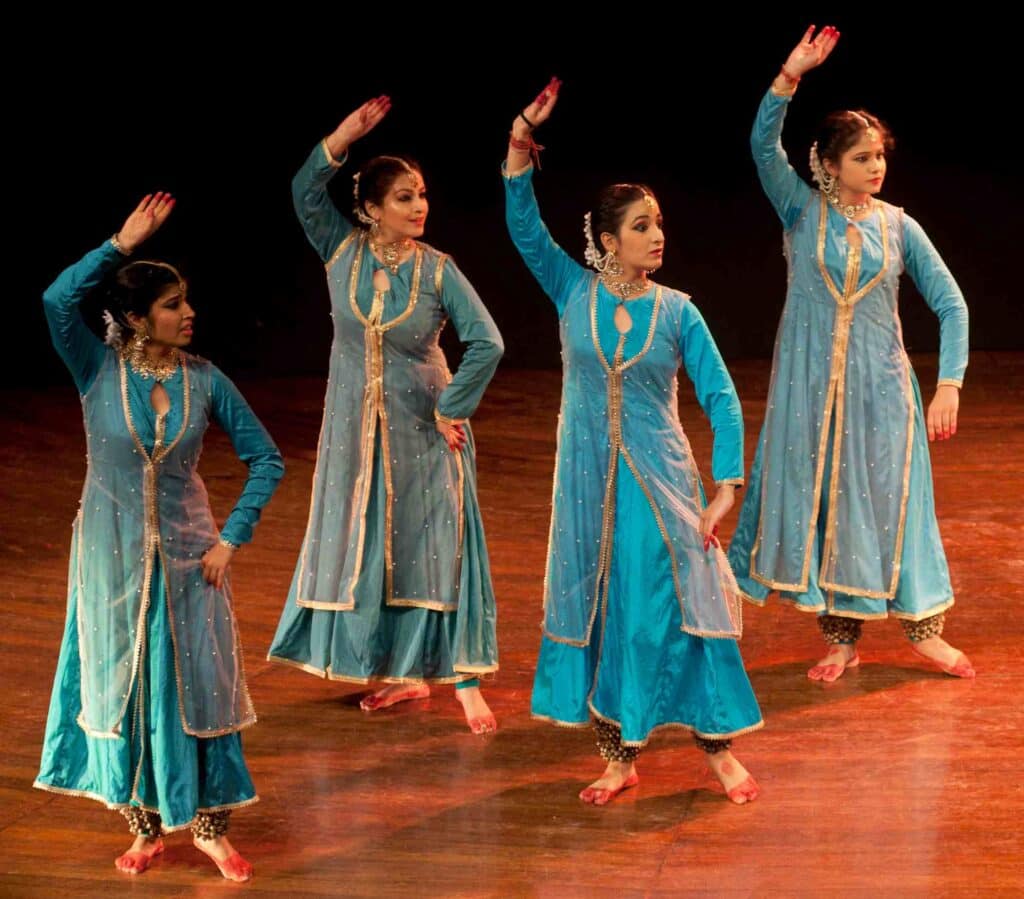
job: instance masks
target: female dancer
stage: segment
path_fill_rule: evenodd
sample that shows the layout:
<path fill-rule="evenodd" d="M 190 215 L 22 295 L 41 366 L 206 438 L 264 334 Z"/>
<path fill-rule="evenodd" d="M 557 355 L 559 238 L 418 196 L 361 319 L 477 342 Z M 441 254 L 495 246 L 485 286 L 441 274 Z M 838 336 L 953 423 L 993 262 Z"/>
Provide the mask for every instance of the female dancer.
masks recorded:
<path fill-rule="evenodd" d="M 175 203 L 168 193 L 145 197 L 117 234 L 62 273 L 44 294 L 44 307 L 54 345 L 71 372 L 84 406 L 88 454 L 86 481 L 72 535 L 67 621 L 50 705 L 37 788 L 99 800 L 125 815 L 136 840 L 114 864 L 125 873 L 140 874 L 163 849 L 160 833 L 191 826 L 196 847 L 211 857 L 228 880 L 247 881 L 253 870 L 226 838 L 230 810 L 258 801 L 242 753 L 240 730 L 256 721 L 247 689 L 228 573 L 235 550 L 248 541 L 284 470 L 275 444 L 232 383 L 210 362 L 183 351 L 191 342 L 195 317 L 182 276 L 166 262 L 126 259 L 165 222 Z M 249 472 L 243 493 L 218 533 L 197 467 L 205 430 L 212 419 L 224 428 Z M 109 303 L 107 346 L 87 328 L 78 305 L 93 288 L 102 289 L 106 278 Z"/>
<path fill-rule="evenodd" d="M 475 448 L 469 422 L 504 350 L 500 335 L 479 297 L 449 257 L 416 240 L 423 234 L 428 208 L 423 174 L 412 160 L 388 155 L 372 158 L 354 178 L 356 229 L 332 204 L 326 186 L 347 158 L 348 149 L 386 115 L 391 101 L 380 96 L 351 113 L 311 154 L 293 181 L 294 206 L 308 238 L 326 264 L 334 324 L 329 378 L 307 529 L 291 588 L 268 658 L 334 680 L 385 685 L 362 700 L 362 709 L 373 710 L 429 695 L 430 683 L 453 683 L 473 733 L 494 731 L 496 723 L 479 689 L 478 675 L 498 670 L 495 603 L 476 488 Z M 437 339 L 449 318 L 467 349 L 453 378 Z"/>
<path fill-rule="evenodd" d="M 857 647 L 863 620 L 898 618 L 915 651 L 952 676 L 975 676 L 967 657 L 942 639 L 944 614 L 955 602 L 935 515 L 927 439 L 948 439 L 956 433 L 959 392 L 967 362 L 968 311 L 957 284 L 918 223 L 900 209 L 875 198 L 883 186 L 891 137 L 885 125 L 865 110 L 834 112 L 825 119 L 811 149 L 811 170 L 819 189 L 812 189 L 793 171 L 781 146 L 782 120 L 802 76 L 828 58 L 840 34 L 829 26 L 815 36 L 813 25 L 790 55 L 761 103 L 750 140 L 762 185 L 783 223 L 789 272 L 787 299 L 777 336 L 767 412 L 747 494 L 728 556 L 744 594 L 759 605 L 773 589 L 801 610 L 815 613 L 829 651 L 807 674 L 812 680 L 833 681 L 860 662 Z M 940 320 L 941 342 L 938 385 L 925 419 L 918 384 L 903 345 L 897 302 L 899 275 L 906 270 Z"/>
<path fill-rule="evenodd" d="M 550 117 L 561 86 L 555 78 L 513 123 L 506 166 L 507 222 L 515 246 L 559 312 L 564 378 L 545 591 L 543 638 L 532 698 L 533 715 L 567 727 L 586 727 L 593 717 L 599 751 L 608 764 L 602 776 L 579 794 L 583 801 L 601 806 L 638 781 L 634 762 L 653 729 L 673 725 L 691 730 L 732 801 L 741 804 L 757 797 L 758 785 L 730 751 L 730 738 L 763 725 L 736 643 L 742 629 L 737 585 L 713 534 L 743 481 L 743 419 L 733 384 L 699 311 L 687 295 L 649 280 L 649 273 L 661 265 L 665 244 L 661 211 L 651 189 L 639 184 L 616 184 L 604 189 L 585 219 L 586 257 L 596 273 L 577 264 L 553 241 L 540 217 L 532 185 L 533 129 Z M 697 468 L 677 414 L 677 373 L 683 366 L 714 429 L 713 472 L 719 490 L 707 505 Z"/>

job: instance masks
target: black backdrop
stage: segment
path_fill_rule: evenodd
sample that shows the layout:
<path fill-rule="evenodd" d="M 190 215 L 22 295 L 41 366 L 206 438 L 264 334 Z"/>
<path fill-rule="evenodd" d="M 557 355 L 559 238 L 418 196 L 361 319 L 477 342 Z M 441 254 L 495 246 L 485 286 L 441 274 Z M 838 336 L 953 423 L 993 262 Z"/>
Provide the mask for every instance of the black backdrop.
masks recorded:
<path fill-rule="evenodd" d="M 322 268 L 291 212 L 289 179 L 318 139 L 364 99 L 387 91 L 395 104 L 385 123 L 352 150 L 354 164 L 380 152 L 409 152 L 423 164 L 432 206 L 425 239 L 453 256 L 486 301 L 506 338 L 506 366 L 557 367 L 557 326 L 550 306 L 516 255 L 504 229 L 499 167 L 511 118 L 554 73 L 565 80 L 559 109 L 537 138 L 548 147 L 537 182 L 543 212 L 555 238 L 580 258 L 583 210 L 599 187 L 610 180 L 644 180 L 656 190 L 666 217 L 669 246 L 658 280 L 693 293 L 727 359 L 769 356 L 784 292 L 781 229 L 758 185 L 748 149 L 749 128 L 760 97 L 811 17 L 799 10 L 691 18 L 685 7 L 591 6 L 377 7 L 370 10 L 301 6 L 288 14 L 218 11 L 218 20 L 149 8 L 146 21 L 131 7 L 75 21 L 63 14 L 11 30 L 7 38 L 22 60 L 8 75 L 7 259 L 5 383 L 68 383 L 46 335 L 39 294 L 62 268 L 112 233 L 144 192 L 167 188 L 179 198 L 178 209 L 147 251 L 185 265 L 198 315 L 195 348 L 234 375 L 324 373 L 331 331 Z M 973 349 L 1022 349 L 1016 272 L 1021 210 L 1019 80 L 1010 25 L 984 18 L 903 19 L 876 5 L 835 19 L 844 34 L 830 61 L 803 80 L 787 122 L 785 145 L 803 175 L 810 130 L 832 108 L 864 106 L 891 123 L 898 141 L 883 196 L 919 219 L 960 282 L 970 305 Z M 937 349 L 937 321 L 908 283 L 900 305 L 910 351 Z M 339 204 L 349 208 L 352 168 L 335 178 Z"/>

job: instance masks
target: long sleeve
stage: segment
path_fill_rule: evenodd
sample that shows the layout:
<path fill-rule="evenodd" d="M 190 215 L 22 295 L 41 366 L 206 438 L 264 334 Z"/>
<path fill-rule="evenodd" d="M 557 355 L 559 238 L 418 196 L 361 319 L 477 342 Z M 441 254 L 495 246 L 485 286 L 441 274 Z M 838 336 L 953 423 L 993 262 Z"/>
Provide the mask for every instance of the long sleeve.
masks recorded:
<path fill-rule="evenodd" d="M 43 294 L 44 311 L 54 347 L 70 371 L 80 393 L 86 393 L 97 375 L 108 349 L 87 326 L 81 315 L 80 302 L 112 270 L 125 258 L 106 240 L 101 246 L 89 252 L 78 262 L 64 270 Z"/>
<path fill-rule="evenodd" d="M 683 307 L 680 341 L 680 348 L 685 369 L 695 388 L 697 399 L 711 423 L 713 431 L 712 474 L 716 483 L 742 484 L 744 480 L 744 429 L 741 405 L 734 384 L 704 319 L 693 303 L 688 300 Z"/>
<path fill-rule="evenodd" d="M 939 254 L 919 224 L 912 217 L 904 215 L 904 258 L 906 269 L 927 303 L 940 320 L 939 384 L 952 384 L 960 388 L 968 363 L 968 343 L 969 319 L 967 306 L 961 290 Z"/>
<path fill-rule="evenodd" d="M 492 318 L 471 284 L 454 264 L 446 259 L 443 263 L 441 302 L 466 348 L 457 372 L 438 399 L 437 414 L 444 418 L 458 420 L 470 417 L 475 411 L 496 369 L 504 351 L 503 340 Z"/>
<path fill-rule="evenodd" d="M 263 508 L 269 501 L 284 473 L 284 464 L 280 453 L 269 434 L 231 380 L 215 368 L 212 383 L 213 417 L 228 435 L 239 458 L 248 466 L 249 472 L 241 494 L 221 531 L 222 538 L 236 547 L 250 541 Z"/>
<path fill-rule="evenodd" d="M 292 181 L 292 192 L 294 209 L 310 242 L 325 262 L 329 260 L 337 248 L 353 229 L 352 223 L 334 206 L 326 186 L 345 160 L 337 161 L 330 155 L 325 141 L 321 141 L 313 150 Z"/>
<path fill-rule="evenodd" d="M 506 223 L 512 240 L 528 268 L 554 303 L 560 317 L 574 288 L 589 276 L 586 270 L 569 256 L 553 239 L 541 218 L 532 183 L 533 167 L 515 175 L 508 175 L 503 165 L 506 200 Z"/>
<path fill-rule="evenodd" d="M 793 227 L 813 194 L 811 187 L 803 181 L 790 164 L 782 145 L 781 136 L 787 107 L 791 97 L 775 95 L 770 89 L 764 97 L 757 112 L 750 138 L 752 154 L 763 189 L 768 197 L 787 230 Z"/>

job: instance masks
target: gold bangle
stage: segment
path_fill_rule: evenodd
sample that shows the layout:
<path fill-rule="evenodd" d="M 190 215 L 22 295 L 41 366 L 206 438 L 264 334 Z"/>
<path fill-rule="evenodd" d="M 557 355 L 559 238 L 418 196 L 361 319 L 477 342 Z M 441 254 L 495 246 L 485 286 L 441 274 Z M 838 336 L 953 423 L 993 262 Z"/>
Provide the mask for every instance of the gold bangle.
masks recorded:
<path fill-rule="evenodd" d="M 126 257 L 131 255 L 132 251 L 125 248 L 121 243 L 119 239 L 119 233 L 115 233 L 110 239 L 111 244 L 119 254 Z"/>
<path fill-rule="evenodd" d="M 219 537 L 218 540 L 219 545 L 223 546 L 232 550 L 233 551 L 238 549 L 238 545 L 234 544 L 222 537 Z"/>

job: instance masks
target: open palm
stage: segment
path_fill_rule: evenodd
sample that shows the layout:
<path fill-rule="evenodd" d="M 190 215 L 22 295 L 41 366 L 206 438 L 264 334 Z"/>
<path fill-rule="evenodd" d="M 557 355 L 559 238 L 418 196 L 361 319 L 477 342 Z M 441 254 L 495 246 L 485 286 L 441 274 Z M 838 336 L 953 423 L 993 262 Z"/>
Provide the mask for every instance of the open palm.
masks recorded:
<path fill-rule="evenodd" d="M 176 202 L 170 193 L 158 192 L 152 195 L 148 194 L 143 198 L 138 206 L 128 217 L 118 233 L 118 241 L 126 252 L 131 252 L 156 232 L 165 222 L 173 209 Z"/>
<path fill-rule="evenodd" d="M 840 36 L 840 32 L 833 26 L 826 26 L 814 36 L 815 26 L 811 25 L 805 33 L 800 41 L 790 54 L 783 68 L 785 72 L 794 78 L 798 78 L 808 71 L 822 64 L 832 52 Z"/>

